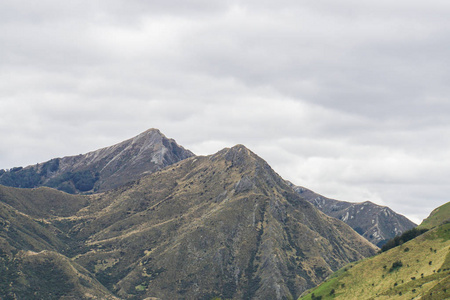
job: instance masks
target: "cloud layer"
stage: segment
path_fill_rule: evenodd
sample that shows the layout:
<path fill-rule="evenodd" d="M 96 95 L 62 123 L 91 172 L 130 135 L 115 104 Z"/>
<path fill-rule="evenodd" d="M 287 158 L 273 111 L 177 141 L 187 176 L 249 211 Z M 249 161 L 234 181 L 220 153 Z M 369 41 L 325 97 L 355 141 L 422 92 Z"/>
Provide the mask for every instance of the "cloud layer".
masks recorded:
<path fill-rule="evenodd" d="M 326 196 L 349 201 L 371 201 L 388 206 L 418 222 L 438 206 L 448 201 L 450 170 L 450 108 L 449 91 L 450 5 L 445 1 L 329 1 L 157 1 L 123 0 L 77 2 L 4 0 L 0 5 L 0 168 L 28 165 L 61 156 L 83 153 L 121 141 L 152 127 L 157 128 L 197 154 L 208 154 L 241 142 L 267 160 L 280 175 L 296 184 L 305 186 Z"/>

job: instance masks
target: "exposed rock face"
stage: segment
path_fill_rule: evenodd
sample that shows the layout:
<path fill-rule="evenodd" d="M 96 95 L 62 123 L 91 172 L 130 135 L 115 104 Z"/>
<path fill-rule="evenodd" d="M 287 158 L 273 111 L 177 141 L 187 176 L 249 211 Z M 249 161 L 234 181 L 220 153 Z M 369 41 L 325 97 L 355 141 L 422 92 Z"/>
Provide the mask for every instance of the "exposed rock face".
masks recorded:
<path fill-rule="evenodd" d="M 86 154 L 53 159 L 47 162 L 23 168 L 14 168 L 8 171 L 0 172 L 0 184 L 10 186 L 31 188 L 39 186 L 47 186 L 59 189 L 70 193 L 91 192 L 102 192 L 122 185 L 128 182 L 138 179 L 144 175 L 154 172 L 174 163 L 195 155 L 179 145 L 172 139 L 167 139 L 158 129 L 150 129 L 133 138 L 112 146 L 100 149 Z"/>
<path fill-rule="evenodd" d="M 417 225 L 402 215 L 396 213 L 388 207 L 380 206 L 368 201 L 360 203 L 354 203 L 330 199 L 315 193 L 310 190 L 303 187 L 293 186 L 297 193 L 307 200 L 327 215 L 343 221 L 372 243 L 380 247 L 389 240 L 402 233 L 417 226 Z"/>

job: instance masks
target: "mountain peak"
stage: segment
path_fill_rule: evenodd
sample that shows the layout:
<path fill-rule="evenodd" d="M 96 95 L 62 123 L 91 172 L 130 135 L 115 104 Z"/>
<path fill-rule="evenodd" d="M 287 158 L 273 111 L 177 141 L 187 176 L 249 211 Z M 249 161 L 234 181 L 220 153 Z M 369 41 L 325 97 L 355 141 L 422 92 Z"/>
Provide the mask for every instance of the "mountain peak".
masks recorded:
<path fill-rule="evenodd" d="M 154 128 L 151 128 L 137 135 L 135 138 L 140 137 L 148 136 L 153 135 L 158 135 L 165 138 L 165 135 L 161 133 L 162 132 L 158 129 Z"/>
<path fill-rule="evenodd" d="M 225 148 L 213 155 L 214 156 L 222 156 L 227 160 L 232 160 L 237 157 L 244 158 L 259 158 L 259 157 L 245 146 L 241 144 L 238 144 L 230 148 Z"/>
<path fill-rule="evenodd" d="M 230 150 L 235 151 L 250 151 L 247 147 L 242 144 L 238 144 L 230 148 Z"/>

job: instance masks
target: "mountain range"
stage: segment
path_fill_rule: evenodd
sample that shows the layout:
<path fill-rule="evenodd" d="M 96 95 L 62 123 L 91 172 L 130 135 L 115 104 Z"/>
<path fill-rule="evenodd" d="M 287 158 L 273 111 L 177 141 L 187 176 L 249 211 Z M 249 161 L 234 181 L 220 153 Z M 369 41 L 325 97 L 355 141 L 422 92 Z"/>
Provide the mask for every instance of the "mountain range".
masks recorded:
<path fill-rule="evenodd" d="M 379 249 L 337 217 L 329 217 L 311 204 L 308 194 L 284 180 L 262 159 L 242 145 L 224 149 L 213 155 L 196 156 L 156 130 L 151 129 L 130 140 L 83 155 L 53 159 L 47 162 L 23 168 L 0 171 L 0 182 L 6 186 L 0 186 L 0 270 L 10 274 L 0 282 L 0 295 L 6 299 L 61 299 L 116 299 L 294 299 L 306 290 L 315 286 L 347 263 L 374 255 Z M 43 284 L 44 277 L 47 283 L 63 278 L 71 284 Z M 346 210 L 359 216 L 361 210 Z"/>
<path fill-rule="evenodd" d="M 184 159 L 195 156 L 191 151 L 187 150 L 162 134 L 158 129 L 150 129 L 132 138 L 115 145 L 80 155 L 52 159 L 46 162 L 26 167 L 18 167 L 7 170 L 0 170 L 0 185 L 24 188 L 32 188 L 42 186 L 52 187 L 70 193 L 92 193 L 103 192 L 118 187 L 152 173 Z M 361 203 L 353 203 L 331 199 L 323 196 L 303 187 L 286 182 L 305 199 L 329 216 L 340 219 L 372 243 L 380 247 L 388 240 L 416 226 L 418 226 L 405 217 L 396 213 L 389 208 L 377 205 L 368 201 Z"/>

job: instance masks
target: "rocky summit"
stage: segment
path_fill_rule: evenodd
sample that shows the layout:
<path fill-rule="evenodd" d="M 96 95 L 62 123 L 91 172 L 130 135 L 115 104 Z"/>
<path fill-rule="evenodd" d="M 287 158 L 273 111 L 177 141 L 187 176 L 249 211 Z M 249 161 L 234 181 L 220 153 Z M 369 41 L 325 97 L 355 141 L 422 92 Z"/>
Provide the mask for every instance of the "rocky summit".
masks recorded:
<path fill-rule="evenodd" d="M 41 186 L 49 186 L 70 193 L 83 193 L 102 192 L 117 187 L 163 168 L 169 165 L 194 155 L 193 153 L 179 145 L 172 139 L 168 139 L 158 129 L 150 129 L 133 138 L 112 146 L 104 148 L 81 155 L 58 158 L 42 163 L 23 168 L 19 167 L 8 170 L 0 170 L 0 184 L 14 187 L 31 188 Z"/>
<path fill-rule="evenodd" d="M 12 274 L 0 291 L 5 295 L 13 295 L 17 298 L 26 299 L 24 288 L 35 289 L 50 300 L 57 292 L 57 299 L 65 295 L 83 295 L 78 298 L 168 299 L 294 299 L 307 289 L 318 284 L 334 271 L 346 264 L 375 254 L 378 249 L 340 220 L 327 216 L 305 200 L 264 161 L 244 146 L 238 145 L 209 156 L 189 157 L 127 184 L 105 192 L 91 195 L 70 195 L 47 188 L 27 190 L 4 187 L 2 222 L 3 226 L 0 232 L 1 262 L 8 270 L 20 270 L 25 262 L 40 272 L 50 271 L 58 260 L 63 267 L 60 272 L 72 285 L 45 290 L 48 285 L 40 285 L 38 273 L 25 275 L 19 271 Z M 27 226 L 21 227 L 11 220 L 19 214 Z M 29 193 L 44 194 L 38 197 L 31 197 Z M 18 238 L 23 242 L 14 244 Z M 31 232 L 42 232 L 30 236 Z"/>
<path fill-rule="evenodd" d="M 312 191 L 306 188 L 292 185 L 295 190 L 304 198 L 324 213 L 330 216 L 343 221 L 368 240 L 379 247 L 383 245 L 389 240 L 417 226 L 417 225 L 402 215 L 398 214 L 388 207 L 378 205 L 368 201 L 358 203 L 354 203 L 327 198 Z"/>

